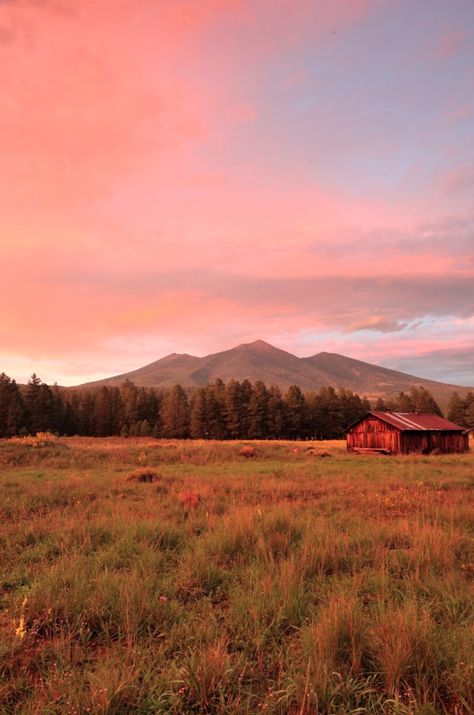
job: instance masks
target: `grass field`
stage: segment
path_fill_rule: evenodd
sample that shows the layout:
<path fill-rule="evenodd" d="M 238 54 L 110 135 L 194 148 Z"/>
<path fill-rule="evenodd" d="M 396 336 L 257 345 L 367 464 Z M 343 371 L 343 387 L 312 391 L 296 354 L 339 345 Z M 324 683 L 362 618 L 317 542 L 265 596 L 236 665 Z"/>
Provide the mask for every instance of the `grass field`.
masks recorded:
<path fill-rule="evenodd" d="M 439 713 L 466 714 L 474 710 L 474 554 L 474 455 L 393 457 L 347 456 L 343 442 L 308 443 L 264 442 L 242 454 L 242 443 L 69 438 L 45 441 L 0 441 L 0 713 L 275 713 L 296 715 L 365 713 L 433 715 Z M 152 483 L 128 480 L 129 474 L 148 467 L 156 473 Z"/>

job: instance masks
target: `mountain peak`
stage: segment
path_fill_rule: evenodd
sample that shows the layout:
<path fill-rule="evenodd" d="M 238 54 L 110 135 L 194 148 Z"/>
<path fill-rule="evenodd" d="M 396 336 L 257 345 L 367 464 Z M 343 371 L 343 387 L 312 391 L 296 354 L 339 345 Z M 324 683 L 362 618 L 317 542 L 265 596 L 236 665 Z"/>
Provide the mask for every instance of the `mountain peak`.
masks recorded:
<path fill-rule="evenodd" d="M 279 349 L 261 339 L 260 339 L 247 343 L 242 343 L 237 347 L 242 348 L 250 349 L 253 351 L 261 353 L 275 351 Z"/>
<path fill-rule="evenodd" d="M 174 352 L 167 355 L 160 359 L 162 363 L 174 361 L 174 360 L 178 359 L 183 356 L 182 355 L 178 353 Z"/>
<path fill-rule="evenodd" d="M 173 352 L 160 359 L 162 361 L 174 360 L 179 359 L 184 359 L 188 358 L 197 359 L 193 356 L 187 353 L 179 353 Z"/>

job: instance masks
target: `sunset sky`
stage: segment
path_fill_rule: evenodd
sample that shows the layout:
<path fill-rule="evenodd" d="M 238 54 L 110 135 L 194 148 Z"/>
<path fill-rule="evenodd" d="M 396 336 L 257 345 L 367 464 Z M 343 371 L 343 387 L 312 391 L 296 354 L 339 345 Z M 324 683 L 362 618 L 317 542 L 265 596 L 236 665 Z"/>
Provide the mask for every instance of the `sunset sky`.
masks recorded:
<path fill-rule="evenodd" d="M 23 382 L 34 370 L 46 381 L 70 385 L 134 369 L 174 351 L 203 355 L 259 338 L 303 357 L 326 350 L 439 380 L 474 386 L 474 0 L 47 0 L 0 0 L 0 370 Z"/>

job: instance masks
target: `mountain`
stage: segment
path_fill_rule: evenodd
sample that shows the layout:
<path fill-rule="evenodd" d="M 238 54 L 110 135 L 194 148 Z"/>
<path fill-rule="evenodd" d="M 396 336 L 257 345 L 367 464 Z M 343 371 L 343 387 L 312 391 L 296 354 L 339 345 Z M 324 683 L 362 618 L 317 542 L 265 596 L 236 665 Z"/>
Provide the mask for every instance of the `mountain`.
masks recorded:
<path fill-rule="evenodd" d="M 202 386 L 219 378 L 225 381 L 235 379 L 240 381 L 247 378 L 251 381 L 262 380 L 268 385 L 277 384 L 284 389 L 296 383 L 304 390 L 311 390 L 326 386 L 348 389 L 371 398 L 396 394 L 401 391 L 407 391 L 413 386 L 423 386 L 438 399 L 445 401 L 451 392 L 457 390 L 463 396 L 469 388 L 439 382 L 414 376 L 333 353 L 323 352 L 304 358 L 300 358 L 260 340 L 227 350 L 202 357 L 174 353 L 136 370 L 81 386 L 90 387 L 119 385 L 128 378 L 138 386 L 155 387 L 168 387 L 178 383 L 186 387 Z"/>
<path fill-rule="evenodd" d="M 453 391 L 457 391 L 462 396 L 472 388 L 445 383 L 423 378 L 347 357 L 334 353 L 322 352 L 308 358 L 301 358 L 302 361 L 310 364 L 323 372 L 331 385 L 346 388 L 370 398 L 393 395 L 403 391 L 407 391 L 414 386 L 423 386 L 437 398 L 442 400 L 450 396 Z"/>

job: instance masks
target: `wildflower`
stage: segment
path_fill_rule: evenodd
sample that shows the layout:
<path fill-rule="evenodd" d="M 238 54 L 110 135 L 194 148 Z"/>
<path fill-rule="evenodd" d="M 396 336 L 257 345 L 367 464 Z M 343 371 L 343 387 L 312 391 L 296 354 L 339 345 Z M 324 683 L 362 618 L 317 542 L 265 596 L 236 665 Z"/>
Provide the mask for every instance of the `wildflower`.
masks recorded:
<path fill-rule="evenodd" d="M 25 621 L 24 615 L 21 615 L 19 620 L 19 624 L 15 631 L 16 636 L 22 639 L 24 638 L 26 634 Z"/>
<path fill-rule="evenodd" d="M 27 602 L 27 598 L 25 595 L 22 605 L 20 617 L 18 625 L 15 631 L 15 635 L 21 639 L 25 638 L 26 632 L 24 610 L 26 606 Z"/>

